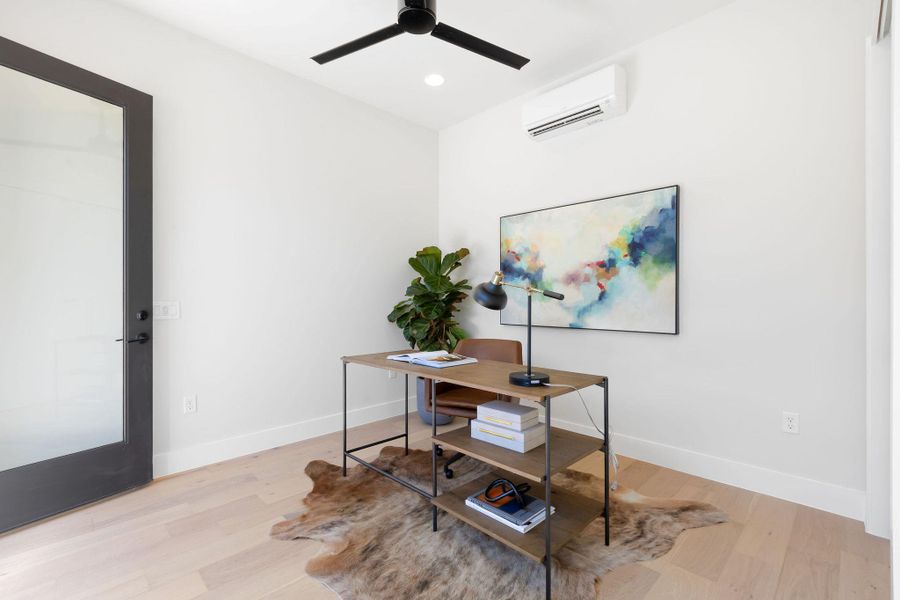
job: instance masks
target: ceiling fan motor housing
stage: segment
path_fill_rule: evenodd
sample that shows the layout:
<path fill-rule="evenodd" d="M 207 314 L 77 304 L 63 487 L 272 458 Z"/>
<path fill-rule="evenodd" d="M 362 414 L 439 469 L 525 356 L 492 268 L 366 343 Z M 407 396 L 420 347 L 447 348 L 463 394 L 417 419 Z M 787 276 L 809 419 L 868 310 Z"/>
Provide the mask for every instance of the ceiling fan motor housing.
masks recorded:
<path fill-rule="evenodd" d="M 437 0 L 398 0 L 398 23 L 405 32 L 415 34 L 428 34 L 433 30 L 437 22 L 436 17 L 436 4 Z"/>
<path fill-rule="evenodd" d="M 467 33 L 442 22 L 437 23 L 436 10 L 437 0 L 398 0 L 398 9 L 397 22 L 359 38 L 312 57 L 314 61 L 321 65 L 391 39 L 404 33 L 409 33 L 421 35 L 429 34 L 435 38 L 508 66 L 518 70 L 528 63 L 529 59 Z"/>

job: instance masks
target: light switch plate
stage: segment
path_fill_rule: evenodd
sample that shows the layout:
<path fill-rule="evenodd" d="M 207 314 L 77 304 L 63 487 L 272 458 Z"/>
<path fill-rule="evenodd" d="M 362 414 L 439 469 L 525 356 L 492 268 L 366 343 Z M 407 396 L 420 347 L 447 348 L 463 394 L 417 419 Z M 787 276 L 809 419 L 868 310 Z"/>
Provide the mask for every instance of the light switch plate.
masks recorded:
<path fill-rule="evenodd" d="M 176 301 L 169 301 L 163 302 L 153 302 L 153 317 L 155 320 L 176 319 L 180 319 L 180 303 Z"/>

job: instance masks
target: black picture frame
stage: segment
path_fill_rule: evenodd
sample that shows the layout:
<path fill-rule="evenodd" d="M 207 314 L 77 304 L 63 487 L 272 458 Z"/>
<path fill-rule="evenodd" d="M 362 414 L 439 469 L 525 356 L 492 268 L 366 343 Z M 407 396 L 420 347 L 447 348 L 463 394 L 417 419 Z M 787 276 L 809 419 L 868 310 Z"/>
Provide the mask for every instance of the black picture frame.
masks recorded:
<path fill-rule="evenodd" d="M 681 196 L 680 184 L 673 184 L 648 189 L 640 190 L 593 199 L 586 200 L 503 215 L 498 220 L 498 236 L 500 256 L 500 260 L 503 260 L 502 232 L 504 219 L 530 214 L 598 202 L 651 192 L 670 189 L 675 189 L 675 278 L 674 331 L 654 331 L 623 329 L 612 329 L 547 325 L 533 323 L 532 326 L 552 329 L 561 329 L 585 331 L 599 331 L 623 333 L 634 333 L 658 335 L 679 335 L 680 331 L 680 248 Z M 526 323 L 503 323 L 503 313 L 501 309 L 498 316 L 499 323 L 504 326 L 517 327 L 527 327 Z"/>
<path fill-rule="evenodd" d="M 124 343 L 123 434 L 122 441 L 10 469 L 0 472 L 0 533 L 145 484 L 152 480 L 153 433 L 152 386 L 152 284 L 153 106 L 152 96 L 0 36 L 0 65 L 123 108 L 124 123 L 123 172 L 124 316 L 123 331 L 125 339 L 143 339 L 141 343 Z"/>

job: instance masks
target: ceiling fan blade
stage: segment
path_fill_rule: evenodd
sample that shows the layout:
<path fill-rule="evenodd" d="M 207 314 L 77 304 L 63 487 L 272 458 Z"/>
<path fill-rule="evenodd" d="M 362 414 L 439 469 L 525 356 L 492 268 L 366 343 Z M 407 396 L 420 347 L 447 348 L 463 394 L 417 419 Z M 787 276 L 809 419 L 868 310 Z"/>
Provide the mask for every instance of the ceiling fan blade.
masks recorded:
<path fill-rule="evenodd" d="M 389 39 L 401 34 L 404 30 L 396 23 L 352 41 L 312 57 L 312 59 L 321 65 Z"/>
<path fill-rule="evenodd" d="M 438 23 L 431 32 L 432 36 L 508 66 L 518 70 L 531 60 L 473 36 L 443 23 Z"/>

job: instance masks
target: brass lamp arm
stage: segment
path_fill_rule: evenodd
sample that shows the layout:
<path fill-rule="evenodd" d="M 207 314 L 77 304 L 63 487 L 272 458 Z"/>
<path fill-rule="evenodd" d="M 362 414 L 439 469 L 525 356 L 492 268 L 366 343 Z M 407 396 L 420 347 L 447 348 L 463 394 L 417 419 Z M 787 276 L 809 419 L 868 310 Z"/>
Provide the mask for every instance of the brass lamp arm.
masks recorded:
<path fill-rule="evenodd" d="M 500 285 L 509 287 L 513 287 L 524 290 L 529 294 L 536 293 L 542 293 L 542 290 L 537 288 L 528 286 L 529 287 L 508 283 L 500 281 Z"/>
<path fill-rule="evenodd" d="M 564 295 L 552 291 L 539 289 L 532 286 L 523 286 L 505 282 L 503 279 L 503 272 L 497 271 L 492 278 L 490 283 L 497 286 L 505 286 L 512 287 L 524 290 L 530 296 L 533 294 L 539 294 L 559 300 L 564 300 Z"/>

